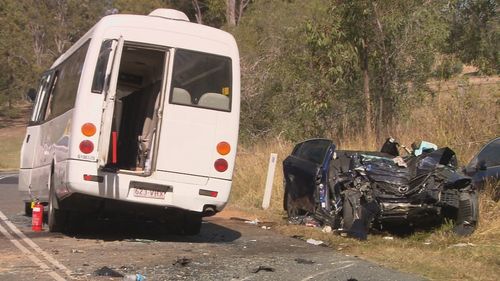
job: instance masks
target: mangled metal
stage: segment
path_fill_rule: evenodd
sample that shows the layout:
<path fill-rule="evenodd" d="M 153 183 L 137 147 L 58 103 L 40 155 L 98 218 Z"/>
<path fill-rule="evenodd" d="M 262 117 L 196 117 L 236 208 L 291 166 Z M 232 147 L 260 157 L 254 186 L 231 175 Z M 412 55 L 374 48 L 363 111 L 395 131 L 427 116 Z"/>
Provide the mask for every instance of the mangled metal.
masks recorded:
<path fill-rule="evenodd" d="M 457 162 L 454 152 L 448 148 L 436 149 L 435 145 L 425 142 L 419 147 L 413 147 L 416 152 L 404 157 L 399 156 L 396 142 L 392 139 L 388 139 L 380 152 L 336 150 L 332 142 L 324 139 L 307 140 L 297 145 L 292 153 L 284 162 L 285 190 L 285 199 L 284 206 L 288 213 L 290 220 L 297 222 L 312 218 L 321 224 L 326 225 L 360 239 L 365 239 L 370 228 L 382 229 L 395 226 L 423 227 L 436 226 L 449 220 L 454 222 L 454 232 L 463 235 L 468 235 L 474 230 L 478 217 L 478 204 L 477 191 L 472 187 L 470 179 L 457 171 Z"/>

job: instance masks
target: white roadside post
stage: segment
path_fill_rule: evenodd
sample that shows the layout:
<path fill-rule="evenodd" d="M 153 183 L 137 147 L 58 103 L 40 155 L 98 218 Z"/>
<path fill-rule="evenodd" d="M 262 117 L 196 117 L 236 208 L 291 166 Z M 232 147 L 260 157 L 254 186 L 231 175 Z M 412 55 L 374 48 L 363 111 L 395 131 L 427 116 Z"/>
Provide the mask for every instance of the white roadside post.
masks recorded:
<path fill-rule="evenodd" d="M 272 191 L 274 177 L 276 164 L 277 160 L 277 154 L 275 153 L 271 153 L 270 156 L 267 174 L 266 184 L 265 189 L 262 206 L 263 209 L 267 209 L 269 207 Z"/>

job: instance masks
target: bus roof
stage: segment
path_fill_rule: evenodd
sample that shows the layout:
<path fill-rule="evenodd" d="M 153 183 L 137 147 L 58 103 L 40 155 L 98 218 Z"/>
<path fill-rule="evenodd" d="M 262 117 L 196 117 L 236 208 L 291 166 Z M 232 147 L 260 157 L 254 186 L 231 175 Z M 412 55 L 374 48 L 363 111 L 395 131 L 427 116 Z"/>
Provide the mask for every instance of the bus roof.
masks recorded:
<path fill-rule="evenodd" d="M 168 9 L 157 9 L 149 15 L 139 15 L 121 14 L 109 15 L 102 18 L 84 35 L 62 55 L 54 62 L 51 68 L 55 67 L 63 61 L 82 45 L 96 34 L 98 34 L 109 28 L 118 27 L 124 28 L 125 27 L 146 29 L 164 31 L 192 36 L 231 45 L 237 50 L 235 39 L 231 34 L 222 30 L 208 26 L 187 21 L 181 18 L 165 18 L 154 13 L 159 10 L 170 10 Z M 183 14 L 182 12 L 171 10 L 169 11 L 174 11 Z"/>

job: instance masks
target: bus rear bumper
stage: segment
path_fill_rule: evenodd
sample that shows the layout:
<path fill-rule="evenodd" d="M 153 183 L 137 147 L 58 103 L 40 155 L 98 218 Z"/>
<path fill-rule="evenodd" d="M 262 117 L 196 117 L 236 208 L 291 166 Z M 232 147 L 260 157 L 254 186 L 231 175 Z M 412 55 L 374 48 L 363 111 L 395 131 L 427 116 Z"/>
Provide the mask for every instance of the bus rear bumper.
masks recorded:
<path fill-rule="evenodd" d="M 128 172 L 106 172 L 98 171 L 96 162 L 74 161 L 69 160 L 67 168 L 67 176 L 65 188 L 70 192 L 62 199 L 79 197 L 72 194 L 86 195 L 98 199 L 108 199 L 138 204 L 162 207 L 167 209 L 171 208 L 180 209 L 203 213 L 209 215 L 221 211 L 226 204 L 230 193 L 232 181 L 230 180 L 177 174 L 169 172 L 156 171 L 150 176 L 144 176 Z"/>

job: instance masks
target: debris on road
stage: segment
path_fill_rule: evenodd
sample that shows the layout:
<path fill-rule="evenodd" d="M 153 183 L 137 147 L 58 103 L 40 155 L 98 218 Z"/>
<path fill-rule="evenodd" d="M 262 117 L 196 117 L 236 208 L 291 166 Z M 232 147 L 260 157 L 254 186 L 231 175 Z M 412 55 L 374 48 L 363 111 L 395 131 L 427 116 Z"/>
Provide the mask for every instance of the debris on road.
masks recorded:
<path fill-rule="evenodd" d="M 82 250 L 75 249 L 71 249 L 71 253 L 84 253 L 84 251 Z"/>
<path fill-rule="evenodd" d="M 103 267 L 95 271 L 94 270 L 94 275 L 97 276 L 101 276 L 118 277 L 124 277 L 124 275 L 106 266 L 103 266 Z"/>
<path fill-rule="evenodd" d="M 158 242 L 157 240 L 145 239 L 136 238 L 132 239 L 127 239 L 124 241 L 133 242 L 137 242 L 149 244 L 150 243 Z"/>
<path fill-rule="evenodd" d="M 310 238 L 305 241 L 308 243 L 316 246 L 323 245 L 324 245 L 324 242 L 319 240 L 316 240 L 312 238 Z"/>
<path fill-rule="evenodd" d="M 294 260 L 299 264 L 312 264 L 316 263 L 314 261 L 301 258 L 295 258 Z"/>
<path fill-rule="evenodd" d="M 260 271 L 275 272 L 275 269 L 271 267 L 267 266 L 260 266 L 250 272 L 254 273 L 258 273 Z"/>
<path fill-rule="evenodd" d="M 175 261 L 172 265 L 176 266 L 180 266 L 184 267 L 188 265 L 192 260 L 188 258 L 182 257 L 184 258 L 180 258 Z"/>
<path fill-rule="evenodd" d="M 147 278 L 139 273 L 136 274 L 129 274 L 125 276 L 124 276 L 123 280 L 126 281 L 145 281 L 146 279 Z"/>

